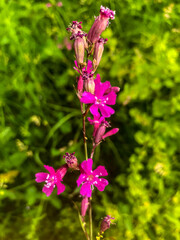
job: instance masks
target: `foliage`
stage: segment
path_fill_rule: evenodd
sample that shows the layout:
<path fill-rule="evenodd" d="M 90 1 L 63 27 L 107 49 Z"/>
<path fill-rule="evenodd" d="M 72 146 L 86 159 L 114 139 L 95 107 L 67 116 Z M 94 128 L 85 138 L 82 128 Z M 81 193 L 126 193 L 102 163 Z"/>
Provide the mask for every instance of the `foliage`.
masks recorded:
<path fill-rule="evenodd" d="M 100 4 L 107 6 L 116 11 L 116 18 L 111 26 L 102 34 L 110 39 L 105 47 L 104 56 L 98 70 L 102 76 L 102 80 L 110 80 L 113 85 L 119 85 L 121 89 L 118 100 L 117 114 L 113 117 L 112 126 L 120 127 L 120 134 L 103 143 L 104 147 L 99 160 L 101 148 L 96 149 L 95 159 L 103 162 L 110 173 L 108 179 L 110 184 L 103 195 L 97 192 L 93 200 L 94 218 L 97 230 L 101 215 L 110 214 L 116 218 L 116 225 L 111 227 L 105 236 L 110 239 L 178 240 L 180 233 L 180 191 L 179 187 L 180 165 L 179 161 L 180 151 L 180 98 L 179 37 L 180 30 L 178 25 L 180 10 L 180 5 L 177 1 L 163 0 L 151 1 L 139 0 L 109 1 L 95 2 L 91 0 L 69 1 L 64 1 L 62 7 L 57 7 L 54 0 L 53 8 L 46 8 L 46 1 L 0 0 L 0 7 L 0 123 L 0 187 L 1 208 L 0 215 L 1 222 L 0 233 L 2 240 L 11 239 L 27 239 L 31 240 L 52 239 L 79 239 L 83 238 L 76 208 L 73 203 L 81 200 L 74 187 L 69 188 L 58 198 L 55 193 L 50 199 L 46 197 L 34 180 L 34 174 L 42 170 L 43 163 L 58 167 L 63 161 L 62 155 L 67 151 L 72 152 L 76 151 L 80 162 L 84 160 L 83 153 L 83 144 L 80 140 L 82 135 L 79 106 L 73 86 L 76 80 L 76 76 L 73 70 L 74 50 L 68 51 L 66 26 L 73 20 L 83 21 L 83 30 L 89 29 L 94 20 L 89 18 L 99 11 Z M 75 173 L 64 178 L 66 183 L 73 183 L 73 178 L 77 178 Z"/>

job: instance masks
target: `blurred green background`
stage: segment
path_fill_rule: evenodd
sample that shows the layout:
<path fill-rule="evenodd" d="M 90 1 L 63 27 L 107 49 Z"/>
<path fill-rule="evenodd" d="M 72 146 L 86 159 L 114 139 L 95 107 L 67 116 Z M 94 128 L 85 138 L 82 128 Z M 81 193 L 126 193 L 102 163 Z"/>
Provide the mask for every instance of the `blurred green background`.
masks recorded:
<path fill-rule="evenodd" d="M 106 239 L 129 240 L 180 240 L 180 234 L 180 70 L 179 66 L 180 36 L 180 6 L 179 1 L 164 0 L 124 0 L 120 1 L 66 0 L 62 1 L 63 7 L 57 7 L 55 0 L 49 1 L 54 5 L 50 8 L 45 7 L 47 2 L 38 0 L 0 0 L 0 188 L 0 234 L 1 240 L 26 240 L 84 239 L 78 219 L 78 214 L 74 206 L 73 201 L 79 206 L 81 199 L 76 188 L 77 173 L 68 174 L 65 178 L 66 190 L 62 195 L 57 196 L 55 191 L 48 199 L 41 191 L 43 184 L 36 184 L 34 174 L 44 170 L 43 165 L 47 164 L 57 168 L 64 163 L 63 156 L 65 152 L 75 152 L 80 162 L 84 159 L 79 103 L 74 90 L 77 74 L 73 69 L 74 54 L 66 28 L 72 20 L 83 21 L 83 30 L 88 32 L 94 20 L 94 16 L 99 14 L 100 4 L 116 10 L 116 18 L 102 35 L 108 38 L 103 58 L 97 71 L 102 77 L 102 81 L 109 80 L 113 84 L 121 87 L 116 106 L 116 113 L 111 119 L 112 126 L 121 128 L 119 133 L 106 141 L 98 148 L 95 154 L 95 165 L 105 165 L 109 173 L 108 179 L 110 183 L 103 193 L 94 190 L 93 205 L 93 211 L 94 231 L 96 232 L 101 218 L 108 214 L 116 218 L 115 223 L 106 234 Z M 90 152 L 92 126 L 88 130 Z"/>

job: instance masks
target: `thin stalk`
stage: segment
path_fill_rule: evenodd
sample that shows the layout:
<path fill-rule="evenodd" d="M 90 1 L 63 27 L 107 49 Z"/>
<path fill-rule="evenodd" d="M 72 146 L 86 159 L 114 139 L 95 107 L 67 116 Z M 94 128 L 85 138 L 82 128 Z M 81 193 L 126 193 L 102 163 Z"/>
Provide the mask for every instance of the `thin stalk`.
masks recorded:
<path fill-rule="evenodd" d="M 91 200 L 92 202 L 92 198 L 91 196 L 89 203 L 89 226 L 90 240 L 93 240 L 93 230 L 92 215 L 92 207 Z"/>
<path fill-rule="evenodd" d="M 86 161 L 88 158 L 87 145 L 87 140 L 86 142 L 87 139 L 86 134 L 85 121 L 86 118 L 83 114 L 83 137 L 84 145 L 85 157 Z"/>
<path fill-rule="evenodd" d="M 94 143 L 90 157 L 92 159 L 93 158 L 95 149 L 97 145 L 95 144 Z"/>

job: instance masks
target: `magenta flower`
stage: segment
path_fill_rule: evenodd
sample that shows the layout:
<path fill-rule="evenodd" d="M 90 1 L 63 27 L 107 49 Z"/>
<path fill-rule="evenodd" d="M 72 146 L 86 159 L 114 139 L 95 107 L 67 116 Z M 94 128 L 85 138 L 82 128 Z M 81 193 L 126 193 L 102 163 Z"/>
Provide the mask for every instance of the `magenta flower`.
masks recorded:
<path fill-rule="evenodd" d="M 93 43 L 97 42 L 101 34 L 106 28 L 109 24 L 109 19 L 112 19 L 112 21 L 115 17 L 115 11 L 110 10 L 109 8 L 104 8 L 106 7 L 101 6 L 100 10 L 100 14 L 95 20 L 88 34 L 87 38 L 89 41 L 89 42 Z"/>
<path fill-rule="evenodd" d="M 63 5 L 63 3 L 62 2 L 58 2 L 57 5 L 58 7 L 62 7 Z"/>
<path fill-rule="evenodd" d="M 52 7 L 52 4 L 51 3 L 47 3 L 46 6 L 48 8 Z"/>
<path fill-rule="evenodd" d="M 92 169 L 93 161 L 92 159 L 88 159 L 88 160 L 83 161 L 80 166 L 81 173 L 77 181 L 77 185 L 78 187 L 82 184 L 80 192 L 81 195 L 84 196 L 91 197 L 92 191 L 94 188 L 95 185 L 99 191 L 104 191 L 105 186 L 109 185 L 107 180 L 103 178 L 98 178 L 101 176 L 107 176 L 108 174 L 104 166 L 98 166 L 93 172 Z"/>
<path fill-rule="evenodd" d="M 106 105 L 114 105 L 116 101 L 116 97 L 117 97 L 114 91 L 109 92 L 111 93 L 105 94 L 105 93 L 111 86 L 109 81 L 102 83 L 98 81 L 95 81 L 95 93 L 93 94 L 90 93 L 85 91 L 82 95 L 81 99 L 79 100 L 83 103 L 88 104 L 92 104 L 91 108 L 90 106 L 90 111 L 93 115 L 98 116 L 99 114 L 98 110 L 100 110 L 101 113 L 103 117 L 109 117 L 113 114 L 115 113 L 114 109 Z"/>
<path fill-rule="evenodd" d="M 40 173 L 35 174 L 36 179 L 34 180 L 39 183 L 41 182 L 45 182 L 45 184 L 42 190 L 46 195 L 48 197 L 50 196 L 52 192 L 56 185 L 57 187 L 57 193 L 58 195 L 62 193 L 65 189 L 65 184 L 64 186 L 61 182 L 63 178 L 66 173 L 68 168 L 67 164 L 66 164 L 61 167 L 61 168 L 56 171 L 55 171 L 53 167 L 46 165 L 44 165 L 44 167 L 49 173 L 40 172 Z"/>
<path fill-rule="evenodd" d="M 91 73 L 92 69 L 93 69 L 92 64 L 92 63 L 89 59 L 87 65 L 87 70 L 86 67 L 82 68 L 82 72 L 86 71 L 87 73 Z M 76 71 L 80 73 L 78 67 L 77 61 L 74 61 L 76 67 L 73 67 Z"/>

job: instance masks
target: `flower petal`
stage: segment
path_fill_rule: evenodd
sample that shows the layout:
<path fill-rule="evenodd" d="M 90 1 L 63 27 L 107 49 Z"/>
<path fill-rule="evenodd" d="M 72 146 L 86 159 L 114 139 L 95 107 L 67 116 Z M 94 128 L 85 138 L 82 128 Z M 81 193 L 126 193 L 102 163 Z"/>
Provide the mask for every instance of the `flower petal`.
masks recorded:
<path fill-rule="evenodd" d="M 91 197 L 92 193 L 91 187 L 91 183 L 87 182 L 83 184 L 80 191 L 80 194 L 83 196 Z"/>
<path fill-rule="evenodd" d="M 99 104 L 99 108 L 101 112 L 101 114 L 105 117 L 109 117 L 116 112 L 115 111 L 115 110 L 108 106 L 104 104 L 104 106 L 100 105 Z"/>
<path fill-rule="evenodd" d="M 107 82 L 101 83 L 101 82 L 96 84 L 95 87 L 95 96 L 99 97 L 103 97 L 104 94 L 107 89 L 111 87 L 111 85 L 109 81 L 105 81 Z"/>
<path fill-rule="evenodd" d="M 65 186 L 66 185 L 62 184 L 60 181 L 56 183 L 57 187 L 57 195 L 58 195 L 65 191 Z"/>
<path fill-rule="evenodd" d="M 95 104 L 93 104 L 90 108 L 90 112 L 93 114 L 91 115 L 98 116 L 100 115 L 98 111 L 98 106 Z"/>
<path fill-rule="evenodd" d="M 107 176 L 108 174 L 108 173 L 104 166 L 99 166 L 93 171 L 93 175 L 96 177 L 103 176 Z"/>
<path fill-rule="evenodd" d="M 81 167 L 85 173 L 86 174 L 92 173 L 92 169 L 93 161 L 92 159 L 88 159 L 86 160 L 81 163 Z"/>
<path fill-rule="evenodd" d="M 48 198 L 50 196 L 54 188 L 53 185 L 49 187 L 44 186 L 42 190 L 42 192 L 44 192 Z"/>
<path fill-rule="evenodd" d="M 41 182 L 44 182 L 49 174 L 47 173 L 42 173 L 44 172 L 35 174 L 36 179 L 34 180 L 39 183 Z"/>
<path fill-rule="evenodd" d="M 97 188 L 99 191 L 104 191 L 104 188 L 109 184 L 107 180 L 103 178 L 101 178 L 97 180 L 95 184 L 94 182 L 94 184 Z"/>
<path fill-rule="evenodd" d="M 111 105 L 115 105 L 116 101 L 116 99 L 117 95 L 112 91 L 110 93 L 106 95 L 106 100 L 107 98 L 106 103 L 106 104 Z"/>
<path fill-rule="evenodd" d="M 90 104 L 95 102 L 95 98 L 94 95 L 89 92 L 85 92 L 87 91 L 83 92 L 82 96 L 80 100 L 81 102 L 86 104 Z"/>
<path fill-rule="evenodd" d="M 49 171 L 50 174 L 53 175 L 55 174 L 55 171 L 53 167 L 46 165 L 44 165 L 44 168 L 48 171 Z"/>
<path fill-rule="evenodd" d="M 92 68 L 92 61 L 88 60 L 87 67 L 87 71 L 90 72 L 91 72 Z"/>
<path fill-rule="evenodd" d="M 97 84 L 101 82 L 100 74 L 97 74 L 96 77 L 96 79 L 94 79 L 95 84 Z"/>
<path fill-rule="evenodd" d="M 86 175 L 84 174 L 80 174 L 80 175 L 76 182 L 78 187 L 86 180 Z"/>

